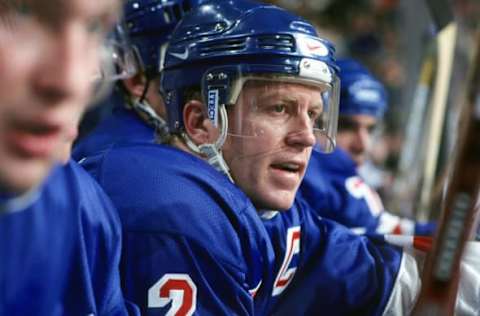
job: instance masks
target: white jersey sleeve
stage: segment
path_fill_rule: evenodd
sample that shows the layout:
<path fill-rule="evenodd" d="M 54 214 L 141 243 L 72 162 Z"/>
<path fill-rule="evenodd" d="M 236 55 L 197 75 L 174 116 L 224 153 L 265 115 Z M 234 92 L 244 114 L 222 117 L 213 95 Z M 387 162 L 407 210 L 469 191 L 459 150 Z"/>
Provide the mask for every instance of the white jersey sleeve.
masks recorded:
<path fill-rule="evenodd" d="M 398 276 L 383 315 L 393 316 L 394 315 L 409 315 L 413 308 L 421 287 L 420 271 L 419 267 L 423 266 L 424 254 L 411 248 L 405 248 Z M 462 316 L 476 316 L 480 315 L 480 242 L 472 242 L 467 243 L 460 267 L 460 280 L 455 309 L 455 315 Z"/>

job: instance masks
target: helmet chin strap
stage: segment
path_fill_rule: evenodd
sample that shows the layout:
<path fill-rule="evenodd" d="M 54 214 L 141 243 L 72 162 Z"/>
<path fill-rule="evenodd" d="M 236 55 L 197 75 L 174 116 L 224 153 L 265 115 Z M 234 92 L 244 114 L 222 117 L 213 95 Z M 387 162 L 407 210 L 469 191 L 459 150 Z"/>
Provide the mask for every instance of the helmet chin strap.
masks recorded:
<path fill-rule="evenodd" d="M 198 146 L 194 143 L 186 133 L 182 134 L 188 148 L 194 152 L 201 155 L 206 157 L 208 163 L 220 172 L 226 175 L 230 180 L 233 184 L 234 181 L 229 171 L 230 170 L 226 162 L 223 157 L 221 150 L 221 148 L 226 140 L 228 128 L 228 118 L 224 104 L 219 106 L 220 121 L 219 128 L 220 134 L 216 141 L 213 143 L 202 144 Z"/>
<path fill-rule="evenodd" d="M 131 106 L 137 113 L 142 114 L 142 116 L 150 126 L 154 127 L 157 134 L 160 140 L 164 140 L 169 133 L 167 122 L 155 112 L 151 106 L 146 99 L 135 99 L 131 101 Z"/>

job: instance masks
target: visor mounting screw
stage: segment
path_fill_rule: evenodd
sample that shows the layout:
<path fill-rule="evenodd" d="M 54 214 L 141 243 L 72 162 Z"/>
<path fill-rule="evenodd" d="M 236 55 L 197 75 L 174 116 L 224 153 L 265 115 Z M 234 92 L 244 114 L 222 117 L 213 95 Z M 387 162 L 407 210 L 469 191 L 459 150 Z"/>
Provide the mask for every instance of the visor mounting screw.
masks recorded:
<path fill-rule="evenodd" d="M 217 23 L 214 28 L 215 31 L 219 32 L 223 31 L 224 27 L 221 25 L 223 24 Z"/>
<path fill-rule="evenodd" d="M 227 77 L 227 74 L 223 73 L 219 73 L 218 75 L 218 79 L 223 80 L 227 79 L 228 75 Z"/>
<path fill-rule="evenodd" d="M 170 103 L 172 100 L 172 93 L 170 92 L 168 92 L 166 96 L 166 103 Z"/>
<path fill-rule="evenodd" d="M 213 80 L 214 79 L 214 75 L 212 73 L 208 73 L 206 76 L 206 80 L 209 81 Z"/>

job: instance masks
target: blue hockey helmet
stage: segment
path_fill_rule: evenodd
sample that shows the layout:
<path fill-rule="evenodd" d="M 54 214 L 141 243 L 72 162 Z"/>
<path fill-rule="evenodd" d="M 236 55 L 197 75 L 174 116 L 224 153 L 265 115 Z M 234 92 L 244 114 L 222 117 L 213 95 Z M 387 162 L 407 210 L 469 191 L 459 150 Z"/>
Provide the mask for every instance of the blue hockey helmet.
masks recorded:
<path fill-rule="evenodd" d="M 382 118 L 387 108 L 388 102 L 387 93 L 382 83 L 375 79 L 371 73 L 360 63 L 352 59 L 339 59 L 337 63 L 340 68 L 341 91 L 340 94 L 340 115 L 355 115 L 362 114 Z"/>
<path fill-rule="evenodd" d="M 326 40 L 319 38 L 315 29 L 309 22 L 279 7 L 247 0 L 215 1 L 205 3 L 185 16 L 174 31 L 165 58 L 165 66 L 162 73 L 161 87 L 167 108 L 170 132 L 181 133 L 184 127 L 182 113 L 189 91 L 195 87 L 200 91 L 210 119 L 216 124 L 219 108 L 234 105 L 238 99 L 241 90 L 248 80 L 271 80 L 275 82 L 298 83 L 320 86 L 319 98 L 323 106 L 323 112 L 319 121 L 318 128 L 326 138 L 324 149 L 329 152 L 333 147 L 336 132 L 338 109 L 338 80 L 333 45 Z"/>
<path fill-rule="evenodd" d="M 203 1 L 200 0 L 127 0 L 124 5 L 124 14 L 123 23 L 132 44 L 135 48 L 142 69 L 149 77 L 159 73 L 161 69 L 163 61 L 162 51 L 164 50 L 176 25 L 183 16 L 190 10 Z"/>

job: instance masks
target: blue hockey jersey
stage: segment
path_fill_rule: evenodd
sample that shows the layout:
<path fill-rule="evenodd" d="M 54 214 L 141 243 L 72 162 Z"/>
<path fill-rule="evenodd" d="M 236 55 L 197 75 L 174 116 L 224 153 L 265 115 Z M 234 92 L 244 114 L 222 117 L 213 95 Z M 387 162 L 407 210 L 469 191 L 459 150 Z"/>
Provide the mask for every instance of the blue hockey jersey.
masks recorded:
<path fill-rule="evenodd" d="M 109 200 L 95 181 L 75 163 L 71 162 L 65 166 L 57 167 L 26 204 L 17 204 L 11 199 L 2 198 L 2 205 L 11 205 L 0 214 L 0 315 L 36 315 L 40 316 L 71 315 L 127 315 L 127 308 L 121 292 L 118 267 L 120 256 L 120 228 L 118 216 Z M 135 306 L 129 305 L 131 314 L 137 314 Z"/>
<path fill-rule="evenodd" d="M 124 232 L 124 245 L 122 263 L 123 286 L 126 297 L 140 305 L 143 315 L 258 315 L 265 314 L 268 301 L 259 298 L 268 298 L 262 283 L 268 284 L 273 253 L 264 227 L 253 206 L 245 195 L 223 175 L 202 160 L 174 148 L 160 145 L 140 144 L 118 144 L 99 154 L 84 160 L 83 166 L 95 176 L 119 210 Z"/>
<path fill-rule="evenodd" d="M 335 222 L 317 216 L 309 209 L 307 204 L 297 198 L 292 208 L 287 211 L 262 216 L 264 224 L 272 240 L 276 256 L 275 270 L 277 274 L 273 285 L 273 298 L 277 300 L 272 307 L 271 315 L 383 315 L 385 311 L 401 307 L 388 305 L 394 291 L 402 282 L 400 274 L 404 273 L 402 251 L 381 241 L 376 241 L 354 234 L 345 227 Z"/>
<path fill-rule="evenodd" d="M 143 315 L 267 315 L 289 311 L 291 316 L 312 313 L 318 306 L 333 314 L 364 312 L 377 315 L 400 305 L 395 298 L 407 296 L 405 306 L 410 307 L 416 292 L 407 286 L 405 291 L 398 290 L 398 284 L 404 284 L 405 275 L 417 277 L 416 271 L 405 271 L 402 252 L 389 245 L 375 244 L 364 237 L 359 237 L 337 223 L 319 218 L 298 198 L 292 209 L 269 218 L 269 212 L 262 213 L 263 221 L 244 194 L 223 175 L 199 158 L 167 146 L 143 144 L 118 144 L 101 153 L 85 159 L 83 164 L 99 181 L 119 209 L 124 229 L 124 246 L 121 266 L 125 296 L 140 305 Z M 411 281 L 412 288 L 419 284 Z"/>
<path fill-rule="evenodd" d="M 116 143 L 136 142 L 147 143 L 155 143 L 155 131 L 153 127 L 147 124 L 132 110 L 127 109 L 121 104 L 115 104 L 111 115 L 105 119 L 86 137 L 82 139 L 79 143 L 74 146 L 72 157 L 75 161 L 79 161 L 85 157 L 90 156 L 98 152 L 103 150 Z"/>
<path fill-rule="evenodd" d="M 312 155 L 303 181 L 298 194 L 310 204 L 311 208 L 320 216 L 334 220 L 350 228 L 359 233 L 379 233 L 384 234 L 388 233 L 426 235 L 434 234 L 435 223 L 416 223 L 412 220 L 394 215 L 386 211 L 378 194 L 362 180 L 358 173 L 354 162 L 347 153 L 338 147 L 332 154 L 323 154 L 315 150 L 312 151 Z"/>

